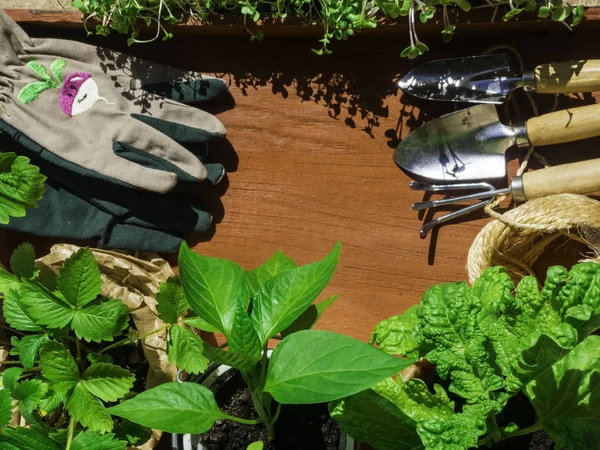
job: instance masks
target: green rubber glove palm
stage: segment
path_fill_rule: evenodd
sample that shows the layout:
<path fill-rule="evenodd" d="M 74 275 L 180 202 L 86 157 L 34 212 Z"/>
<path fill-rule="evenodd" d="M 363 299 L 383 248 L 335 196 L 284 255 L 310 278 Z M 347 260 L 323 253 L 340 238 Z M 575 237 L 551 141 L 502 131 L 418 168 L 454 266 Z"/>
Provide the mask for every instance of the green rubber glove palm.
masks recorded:
<path fill-rule="evenodd" d="M 162 193 L 170 191 L 181 181 L 204 181 L 208 175 L 207 169 L 191 150 L 225 134 L 225 128 L 217 118 L 187 104 L 217 97 L 229 90 L 223 81 L 193 72 L 187 72 L 78 42 L 58 39 L 32 39 L 0 9 L 0 129 L 9 132 L 13 128 L 26 135 L 40 147 L 64 161 L 104 178 L 142 189 Z"/>
<path fill-rule="evenodd" d="M 0 133 L 0 152 L 13 152 L 29 158 L 47 178 L 44 184 L 45 191 L 36 209 L 28 209 L 24 217 L 12 217 L 7 225 L 0 225 L 3 228 L 53 238 L 91 241 L 95 247 L 135 251 L 176 252 L 188 233 L 205 232 L 212 223 L 212 217 L 196 194 L 200 186 L 192 183 L 193 192 L 182 191 L 181 184 L 176 191 L 162 194 L 115 184 L 112 180 L 97 178 L 91 181 L 87 171 L 54 164 L 52 160 L 55 156 L 32 150 L 37 145 L 21 134 L 15 140 L 7 133 Z M 203 183 L 204 193 L 218 180 L 219 172 L 209 170 L 209 178 Z M 204 155 L 198 155 L 201 161 Z"/>

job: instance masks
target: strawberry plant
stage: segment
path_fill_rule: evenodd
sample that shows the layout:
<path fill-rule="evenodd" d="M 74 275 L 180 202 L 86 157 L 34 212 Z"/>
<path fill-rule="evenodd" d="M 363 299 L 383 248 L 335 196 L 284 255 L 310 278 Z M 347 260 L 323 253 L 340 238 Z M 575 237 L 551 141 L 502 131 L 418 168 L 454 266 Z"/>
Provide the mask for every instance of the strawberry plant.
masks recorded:
<path fill-rule="evenodd" d="M 322 260 L 299 267 L 289 258 L 279 252 L 257 269 L 246 271 L 231 261 L 197 255 L 183 243 L 179 256 L 180 277 L 163 286 L 158 305 L 163 320 L 170 323 L 168 354 L 180 368 L 193 371 L 204 371 L 208 359 L 238 369 L 249 390 L 258 418 L 254 420 L 228 415 L 219 408 L 212 391 L 200 384 L 190 382 L 162 384 L 108 409 L 110 413 L 141 425 L 174 433 L 204 434 L 218 420 L 228 420 L 249 425 L 265 425 L 270 440 L 275 439 L 274 426 L 282 404 L 305 404 L 322 403 L 352 395 L 369 387 L 409 365 L 411 361 L 393 356 L 347 336 L 331 332 L 311 329 L 325 309 L 333 303 L 337 296 L 312 304 L 327 285 L 335 270 L 340 252 L 339 244 Z M 228 340 L 228 350 L 212 347 L 187 329 L 191 326 L 224 334 Z M 283 337 L 268 359 L 269 340 L 278 335 Z M 251 448 L 262 448 L 261 443 L 249 443 Z M 188 304 L 196 315 L 187 316 Z"/>
<path fill-rule="evenodd" d="M 28 244 L 23 244 L 15 250 L 10 260 L 11 272 L 0 269 L 0 291 L 3 295 L 3 328 L 13 337 L 2 345 L 9 348 L 12 357 L 0 363 L 3 370 L 0 394 L 0 448 L 8 450 L 29 450 L 33 449 L 56 450 L 122 450 L 129 444 L 143 443 L 149 436 L 149 430 L 121 420 L 114 421 L 105 407 L 131 394 L 136 381 L 135 374 L 126 368 L 115 364 L 109 350 L 117 346 L 109 343 L 124 336 L 127 342 L 136 342 L 140 337 L 132 330 L 128 332 L 129 316 L 128 309 L 121 301 L 100 296 L 102 283 L 99 269 L 90 249 L 82 248 L 67 260 L 57 276 L 41 272 L 36 268 L 33 247 Z M 9 427 L 14 403 L 27 423 L 27 427 Z"/>
<path fill-rule="evenodd" d="M 378 450 L 428 449 L 462 450 L 487 447 L 544 429 L 556 443 L 556 449 L 600 449 L 600 396 L 600 336 L 592 335 L 600 326 L 600 265 L 589 262 L 576 265 L 569 271 L 560 265 L 550 268 L 541 292 L 534 277 L 524 277 L 516 287 L 503 267 L 490 268 L 470 287 L 463 282 L 435 285 L 424 294 L 419 305 L 409 308 L 404 314 L 387 319 L 376 326 L 372 339 L 383 351 L 412 358 L 421 358 L 436 366 L 432 375 L 403 381 L 400 377 L 386 379 L 369 389 L 330 404 L 330 414 L 339 422 L 342 429 L 355 438 L 369 443 Z M 506 406 L 518 396 L 529 402 L 535 412 L 530 424 L 523 424 L 510 417 Z"/>

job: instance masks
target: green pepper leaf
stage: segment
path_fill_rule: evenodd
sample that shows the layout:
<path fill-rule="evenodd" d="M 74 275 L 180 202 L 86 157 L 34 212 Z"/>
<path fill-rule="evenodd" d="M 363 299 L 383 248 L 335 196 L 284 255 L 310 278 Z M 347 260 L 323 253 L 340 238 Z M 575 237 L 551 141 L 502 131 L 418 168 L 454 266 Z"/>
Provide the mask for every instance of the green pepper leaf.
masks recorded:
<path fill-rule="evenodd" d="M 281 336 L 285 337 L 298 331 L 310 329 L 316 324 L 325 310 L 330 306 L 340 297 L 336 294 L 316 304 L 310 305 L 308 309 L 303 313 L 289 326 L 281 332 Z"/>
<path fill-rule="evenodd" d="M 245 271 L 245 280 L 249 290 L 250 298 L 253 298 L 267 281 L 277 275 L 286 271 L 297 268 L 297 264 L 291 259 L 278 250 L 273 256 L 258 268 L 251 270 Z"/>
<path fill-rule="evenodd" d="M 339 258 L 341 244 L 338 243 L 329 255 L 320 261 L 294 269 L 283 272 L 268 280 L 256 295 L 253 301 L 251 316 L 254 327 L 257 332 L 262 346 L 269 339 L 292 324 L 313 302 L 322 292 L 333 275 Z"/>
<path fill-rule="evenodd" d="M 243 271 L 239 265 L 227 260 L 202 256 L 193 252 L 183 241 L 179 255 L 179 269 L 181 283 L 187 299 L 194 312 L 213 327 L 226 334 L 231 328 L 236 308 L 236 303 L 248 293 L 245 284 Z"/>
<path fill-rule="evenodd" d="M 108 408 L 108 412 L 113 415 L 125 418 L 135 423 L 151 428 L 159 429 L 171 433 L 185 433 L 200 434 L 205 432 L 211 428 L 216 420 L 227 418 L 227 415 L 218 408 L 213 393 L 207 388 L 197 383 L 165 383 L 137 395 L 137 396 L 118 405 Z"/>
<path fill-rule="evenodd" d="M 364 343 L 347 336 L 326 331 L 304 330 L 290 335 L 275 347 L 269 363 L 264 391 L 269 392 L 278 402 L 286 404 L 291 403 L 303 404 L 325 402 L 351 395 L 368 388 L 376 383 L 409 366 L 413 361 L 397 358 Z"/>

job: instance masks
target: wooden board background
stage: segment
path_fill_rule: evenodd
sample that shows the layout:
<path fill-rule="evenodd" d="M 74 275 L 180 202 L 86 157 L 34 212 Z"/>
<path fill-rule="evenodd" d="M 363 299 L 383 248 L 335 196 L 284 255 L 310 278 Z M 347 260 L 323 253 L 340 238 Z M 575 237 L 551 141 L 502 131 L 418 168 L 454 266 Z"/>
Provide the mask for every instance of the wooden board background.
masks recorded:
<path fill-rule="evenodd" d="M 309 50 L 319 45 L 315 37 L 269 37 L 263 42 L 250 42 L 245 36 L 216 37 L 195 35 L 193 30 L 181 31 L 172 41 L 126 47 L 123 36 L 87 39 L 82 30 L 47 27 L 27 23 L 26 29 L 33 35 L 76 39 L 127 51 L 143 57 L 220 76 L 230 84 L 232 100 L 228 105 L 210 107 L 228 128 L 228 142 L 212 147 L 212 155 L 225 163 L 229 175 L 221 185 L 205 194 L 217 222 L 209 234 L 191 236 L 188 241 L 198 253 L 235 260 L 247 269 L 258 266 L 279 248 L 302 265 L 323 257 L 339 239 L 343 246 L 338 270 L 323 295 L 339 293 L 340 298 L 323 317 L 318 327 L 348 334 L 367 341 L 375 323 L 391 315 L 398 314 L 417 301 L 431 284 L 466 279 L 466 256 L 473 239 L 488 219 L 479 214 L 472 220 L 445 226 L 426 239 L 421 239 L 418 232 L 423 220 L 409 205 L 423 196 L 408 189 L 409 178 L 392 162 L 393 149 L 408 132 L 429 119 L 466 105 L 424 102 L 402 95 L 395 85 L 400 76 L 417 65 L 431 59 L 479 54 L 495 45 L 512 45 L 522 54 L 527 68 L 546 61 L 600 57 L 596 26 L 590 22 L 571 34 L 564 26 L 547 21 L 509 30 L 502 25 L 470 28 L 466 23 L 451 44 L 443 44 L 437 30 L 420 35 L 433 51 L 414 61 L 398 56 L 409 40 L 405 31 L 384 36 L 361 36 L 332 44 L 333 55 L 317 56 Z M 544 152 L 552 162 L 580 160 L 597 154 L 599 138 L 580 143 L 555 147 Z M 3 232 L 2 261 L 6 262 L 12 249 L 25 238 L 33 242 L 41 255 L 55 240 L 41 239 L 12 232 Z M 547 255 L 547 262 L 572 262 L 583 249 L 564 245 L 557 252 Z M 593 95 L 561 98 L 561 106 L 594 103 Z M 550 105 L 551 99 L 543 98 L 542 107 Z M 531 113 L 522 105 L 523 116 Z"/>

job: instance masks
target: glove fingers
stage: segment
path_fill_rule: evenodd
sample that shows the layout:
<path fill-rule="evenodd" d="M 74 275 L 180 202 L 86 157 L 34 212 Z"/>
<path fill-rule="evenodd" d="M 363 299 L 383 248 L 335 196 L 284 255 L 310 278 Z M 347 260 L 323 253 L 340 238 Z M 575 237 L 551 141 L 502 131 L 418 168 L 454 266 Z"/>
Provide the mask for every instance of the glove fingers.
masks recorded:
<path fill-rule="evenodd" d="M 132 114 L 132 117 L 160 131 L 183 145 L 205 143 L 223 138 L 226 134 L 226 130 L 222 123 L 214 116 L 201 110 L 185 105 L 179 104 L 169 101 L 165 101 L 160 104 L 160 108 L 154 108 L 152 115 L 142 114 Z"/>
<path fill-rule="evenodd" d="M 121 157 L 128 160 L 137 162 L 145 167 L 166 171 L 170 174 L 176 173 L 178 177 L 188 178 L 198 181 L 203 181 L 206 177 L 206 169 L 197 157 L 190 151 L 170 137 L 177 136 L 187 143 L 191 144 L 195 137 L 192 131 L 188 129 L 184 130 L 175 123 L 168 134 L 162 133 L 168 129 L 159 130 L 135 118 L 131 118 L 123 124 L 115 135 L 116 141 L 113 145 L 113 150 Z M 157 189 L 152 190 L 159 192 L 164 192 Z M 139 184 L 131 183 L 137 186 Z"/>

